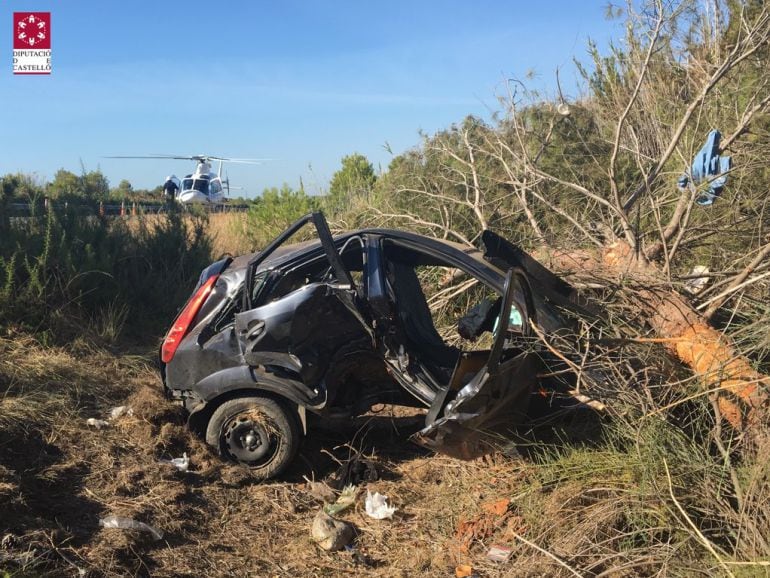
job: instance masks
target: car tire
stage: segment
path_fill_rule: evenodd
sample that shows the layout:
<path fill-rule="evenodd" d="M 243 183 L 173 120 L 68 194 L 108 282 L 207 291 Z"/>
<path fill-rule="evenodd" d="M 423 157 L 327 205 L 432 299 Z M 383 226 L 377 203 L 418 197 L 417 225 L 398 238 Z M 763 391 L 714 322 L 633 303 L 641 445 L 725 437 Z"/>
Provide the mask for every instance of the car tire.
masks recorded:
<path fill-rule="evenodd" d="M 275 399 L 263 396 L 250 396 L 227 400 L 217 407 L 210 418 L 206 432 L 206 442 L 216 448 L 221 456 L 226 459 L 248 467 L 255 478 L 265 480 L 280 475 L 293 460 L 299 448 L 301 437 L 297 414 Z"/>

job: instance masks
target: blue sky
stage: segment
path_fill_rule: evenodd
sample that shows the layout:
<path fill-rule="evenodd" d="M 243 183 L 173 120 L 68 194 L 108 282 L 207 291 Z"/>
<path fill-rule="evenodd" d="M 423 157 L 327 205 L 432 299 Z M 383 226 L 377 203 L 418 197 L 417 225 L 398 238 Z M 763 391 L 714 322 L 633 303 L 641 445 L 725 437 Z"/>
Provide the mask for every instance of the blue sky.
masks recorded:
<path fill-rule="evenodd" d="M 619 33 L 618 25 L 604 19 L 606 0 L 474 1 L 339 1 L 231 2 L 6 0 L 0 7 L 0 60 L 6 62 L 0 81 L 0 174 L 22 170 L 49 180 L 59 168 L 80 172 L 81 160 L 88 171 L 100 167 L 114 186 L 124 177 L 141 189 L 159 185 L 168 173 L 189 173 L 192 162 L 103 159 L 106 155 L 201 154 L 275 159 L 258 166 L 229 165 L 230 179 L 252 197 L 268 186 L 298 185 L 300 176 L 311 193 L 323 190 L 345 154 L 359 151 L 384 170 L 392 157 L 385 144 L 396 154 L 420 144 L 419 130 L 432 133 L 472 114 L 488 117 L 497 107 L 496 94 L 502 93 L 504 79 L 536 73 L 531 85 L 553 92 L 555 68 L 560 67 L 563 86 L 572 97 L 579 93 L 571 58 L 584 59 L 589 36 L 602 46 Z M 13 11 L 51 11 L 53 75 L 25 77 L 11 74 L 12 15 Z"/>

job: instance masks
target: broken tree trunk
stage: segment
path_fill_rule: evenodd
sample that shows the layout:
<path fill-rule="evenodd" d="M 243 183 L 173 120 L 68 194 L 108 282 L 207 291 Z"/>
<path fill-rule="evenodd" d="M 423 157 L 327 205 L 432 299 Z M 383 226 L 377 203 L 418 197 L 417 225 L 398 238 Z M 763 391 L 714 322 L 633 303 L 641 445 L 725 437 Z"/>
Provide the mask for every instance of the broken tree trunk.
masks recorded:
<path fill-rule="evenodd" d="M 738 352 L 730 339 L 710 325 L 705 317 L 698 313 L 683 296 L 671 289 L 660 287 L 660 280 L 664 278 L 662 271 L 654 264 L 637 255 L 625 241 L 619 240 L 594 253 L 579 251 L 550 253 L 551 265 L 556 269 L 578 271 L 619 278 L 632 277 L 643 285 L 647 282 L 647 288 L 636 291 L 635 300 L 658 337 L 680 361 L 687 365 L 701 381 L 704 391 L 713 392 L 723 417 L 735 428 L 742 429 L 761 419 L 760 409 L 767 406 L 770 378 L 754 370 L 747 358 Z"/>

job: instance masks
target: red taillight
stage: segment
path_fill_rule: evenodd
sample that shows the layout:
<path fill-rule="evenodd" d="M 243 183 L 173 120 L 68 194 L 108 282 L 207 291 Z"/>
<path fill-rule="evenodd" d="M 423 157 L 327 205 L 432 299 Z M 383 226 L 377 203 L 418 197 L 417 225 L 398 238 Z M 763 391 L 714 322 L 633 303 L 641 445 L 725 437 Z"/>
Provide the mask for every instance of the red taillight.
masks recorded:
<path fill-rule="evenodd" d="M 204 284 L 199 288 L 176 319 L 164 340 L 161 350 L 161 359 L 163 363 L 168 363 L 172 360 L 181 341 L 187 333 L 194 319 L 201 307 L 208 297 L 213 287 L 219 276 L 215 275 L 208 278 Z"/>

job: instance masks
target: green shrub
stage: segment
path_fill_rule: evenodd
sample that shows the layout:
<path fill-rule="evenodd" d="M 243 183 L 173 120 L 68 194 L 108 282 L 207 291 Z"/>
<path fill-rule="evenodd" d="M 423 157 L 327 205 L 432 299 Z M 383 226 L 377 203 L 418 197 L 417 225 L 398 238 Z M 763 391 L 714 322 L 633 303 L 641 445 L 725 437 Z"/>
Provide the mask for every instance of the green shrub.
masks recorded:
<path fill-rule="evenodd" d="M 138 217 L 130 221 L 78 215 L 71 209 L 53 208 L 43 213 L 13 220 L 0 240 L 0 324 L 15 324 L 60 333 L 66 339 L 67 332 L 60 320 L 76 318 L 93 321 L 97 332 L 114 339 L 123 327 L 132 336 L 138 337 L 149 332 L 159 336 L 190 291 L 201 270 L 211 262 L 211 243 L 206 231 L 206 216 L 185 217 L 176 212 L 151 218 Z"/>

